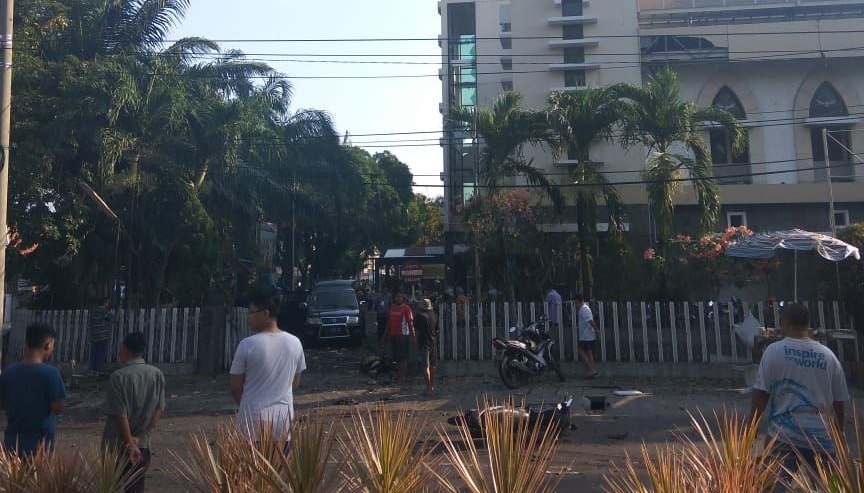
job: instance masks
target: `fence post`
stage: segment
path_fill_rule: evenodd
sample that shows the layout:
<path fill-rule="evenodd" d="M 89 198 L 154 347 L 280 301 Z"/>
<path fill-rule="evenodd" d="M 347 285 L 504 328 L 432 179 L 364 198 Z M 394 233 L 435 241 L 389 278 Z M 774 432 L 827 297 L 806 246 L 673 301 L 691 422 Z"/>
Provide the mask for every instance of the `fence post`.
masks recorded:
<path fill-rule="evenodd" d="M 650 347 L 648 331 L 647 316 L 646 302 L 642 301 L 640 304 L 641 322 L 643 341 L 643 348 L 644 362 L 650 362 Z"/>
<path fill-rule="evenodd" d="M 629 350 L 629 362 L 635 362 L 634 330 L 633 323 L 633 319 L 632 302 L 628 301 L 626 303 L 626 307 L 628 323 Z"/>
<path fill-rule="evenodd" d="M 601 361 L 605 362 L 607 361 L 606 336 L 605 309 L 605 303 L 601 301 L 602 302 L 598 302 L 598 309 L 600 322 L 599 324 L 600 328 L 599 335 L 601 351 Z"/>
<path fill-rule="evenodd" d="M 198 351 L 197 366 L 198 373 L 209 375 L 220 374 L 224 369 L 224 356 L 227 351 L 232 351 L 236 348 L 225 348 L 225 340 L 227 324 L 226 317 L 226 308 L 222 306 L 211 306 L 201 310 L 197 344 Z"/>

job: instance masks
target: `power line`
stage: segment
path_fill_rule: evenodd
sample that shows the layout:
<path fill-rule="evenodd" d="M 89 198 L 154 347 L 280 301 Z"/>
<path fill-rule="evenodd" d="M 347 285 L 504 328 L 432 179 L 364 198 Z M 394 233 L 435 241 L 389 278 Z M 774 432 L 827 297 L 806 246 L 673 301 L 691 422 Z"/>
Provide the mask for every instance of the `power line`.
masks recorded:
<path fill-rule="evenodd" d="M 207 40 L 216 43 L 308 43 L 371 42 L 399 42 L 448 41 L 452 40 L 461 43 L 466 40 L 460 37 L 452 38 L 445 36 L 431 37 L 373 38 L 364 37 L 352 38 L 219 38 Z M 723 37 L 736 36 L 783 36 L 809 34 L 845 34 L 862 33 L 864 30 L 858 29 L 850 30 L 807 30 L 788 32 L 751 31 L 747 32 L 722 33 L 712 32 L 688 32 L 682 35 L 690 36 L 719 36 Z M 498 35 L 489 37 L 471 36 L 470 40 L 499 40 L 504 37 L 514 40 L 539 40 L 546 39 L 561 40 L 563 36 L 515 36 L 511 35 L 503 36 Z M 674 35 L 654 34 L 599 34 L 587 36 L 585 38 L 640 38 L 662 36 L 674 37 Z M 172 44 L 183 40 L 182 39 L 164 40 L 164 44 Z"/>
<path fill-rule="evenodd" d="M 322 58 L 354 58 L 358 57 L 379 58 L 385 57 L 392 58 L 429 58 L 446 59 L 448 54 L 442 53 L 433 54 L 395 53 L 386 54 L 328 53 L 302 54 L 273 52 L 255 53 L 243 52 L 240 60 L 267 61 L 279 61 L 305 63 L 376 63 L 432 64 L 437 62 L 393 62 L 372 60 L 368 61 L 359 61 L 347 60 L 343 61 L 327 60 Z M 804 51 L 796 50 L 725 50 L 726 54 L 768 54 L 773 55 L 811 53 L 824 53 L 855 50 L 860 48 L 851 47 L 847 48 L 826 49 L 822 50 L 817 49 Z M 563 50 L 556 49 L 558 53 L 515 53 L 510 50 L 503 50 L 497 53 L 475 53 L 472 58 L 490 57 L 501 58 L 511 58 L 528 57 L 532 58 L 545 57 L 560 58 Z M 621 52 L 593 51 L 593 47 L 585 45 L 586 55 L 597 56 L 640 56 L 653 53 L 645 53 L 643 49 Z M 184 54 L 183 58 L 211 60 L 218 60 L 224 57 L 224 53 L 192 53 Z M 178 54 L 162 52 L 156 52 L 149 55 L 159 58 L 179 58 Z M 278 58 L 259 58 L 261 57 L 280 57 Z M 665 52 L 655 52 L 660 55 Z M 146 51 L 140 54 L 148 54 Z"/>
<path fill-rule="evenodd" d="M 713 164 L 711 168 L 727 168 L 747 166 L 761 165 L 784 164 L 806 162 L 810 162 L 810 159 L 802 158 L 796 158 L 792 159 L 787 159 L 764 161 L 752 161 L 745 163 L 727 163 Z M 609 175 L 641 173 L 645 171 L 645 168 L 633 170 L 600 170 L 594 171 L 598 174 Z M 779 174 L 811 169 L 822 169 L 825 167 L 816 167 L 812 168 L 796 168 L 792 170 L 787 170 L 771 172 L 760 172 L 770 174 L 774 173 Z M 542 174 L 547 177 L 564 176 L 571 176 L 571 172 L 543 172 Z M 268 170 L 272 170 L 272 168 L 263 166 L 243 165 L 236 165 L 240 168 Z M 712 177 L 716 179 L 723 179 L 735 177 L 758 176 L 758 174 L 748 173 L 750 174 L 732 175 L 725 175 L 721 177 Z M 383 173 L 361 172 L 357 172 L 355 175 L 371 177 L 381 177 Z M 412 174 L 412 178 L 415 177 L 427 178 L 434 177 L 440 177 L 440 174 Z M 466 173 L 473 174 L 473 172 L 458 171 L 449 173 L 452 175 L 465 175 Z M 334 172 L 333 175 L 341 175 L 341 173 Z M 639 182 L 650 183 L 643 180 Z"/>
<path fill-rule="evenodd" d="M 388 79 L 400 79 L 441 78 L 444 74 L 399 74 L 377 75 L 321 75 L 317 76 L 281 74 L 258 76 L 246 76 L 245 79 L 251 79 L 268 80 L 275 77 L 290 80 L 300 80 L 309 79 L 316 80 L 369 79 L 373 80 Z M 681 66 L 704 65 L 704 64 L 717 65 L 719 60 L 692 60 L 690 61 L 677 61 L 672 64 L 668 61 L 648 62 L 639 61 L 603 62 L 598 63 L 587 61 L 583 65 L 601 67 L 608 67 L 612 69 L 639 68 L 655 65 L 670 64 Z M 732 60 L 723 60 L 722 63 L 730 65 L 760 61 L 802 61 L 802 59 L 778 59 L 792 55 L 819 55 L 831 50 L 811 50 L 806 51 L 786 53 L 779 55 L 768 55 L 757 57 L 743 57 Z M 180 72 L 176 73 L 153 73 L 145 74 L 152 77 L 163 77 L 197 79 L 222 79 L 223 75 L 212 75 L 201 73 Z M 542 70 L 504 70 L 498 71 L 476 72 L 471 75 L 478 76 L 522 74 L 549 73 L 549 69 Z M 834 51 L 859 51 L 864 50 L 864 46 L 839 49 Z M 461 68 L 471 68 L 470 64 Z M 633 56 L 638 56 L 634 52 Z"/>
<path fill-rule="evenodd" d="M 449 136 L 409 139 L 389 140 L 379 139 L 357 142 L 349 140 L 351 137 L 368 136 L 415 135 L 438 134 L 464 131 L 462 130 L 442 130 L 440 131 L 410 132 L 376 133 L 358 134 L 347 133 L 348 144 L 358 147 L 378 148 L 399 147 L 429 147 L 447 145 L 456 142 L 462 142 L 466 138 L 454 136 Z M 744 130 L 755 128 L 765 128 L 779 126 L 786 126 L 806 122 L 810 117 L 786 117 L 780 118 L 757 120 L 745 120 Z M 261 147 L 292 147 L 289 143 L 256 140 Z M 864 112 L 839 116 L 836 118 L 854 118 L 864 116 Z M 622 136 L 621 130 L 612 133 L 612 138 Z M 860 105 L 850 105 L 846 108 L 864 107 L 864 103 Z M 323 136 L 315 138 L 327 139 L 332 138 L 332 136 Z M 773 113 L 782 111 L 771 111 L 765 113 Z M 756 114 L 759 112 L 752 112 L 747 115 Z M 709 132 L 710 127 L 704 129 Z M 783 111 L 787 113 L 792 111 Z"/>

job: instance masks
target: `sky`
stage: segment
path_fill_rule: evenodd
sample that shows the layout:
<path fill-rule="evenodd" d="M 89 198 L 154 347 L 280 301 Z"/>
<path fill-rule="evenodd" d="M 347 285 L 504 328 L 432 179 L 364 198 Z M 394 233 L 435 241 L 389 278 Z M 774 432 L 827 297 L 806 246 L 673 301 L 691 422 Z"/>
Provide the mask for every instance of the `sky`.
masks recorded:
<path fill-rule="evenodd" d="M 196 36 L 217 40 L 224 49 L 241 49 L 251 59 L 264 61 L 287 76 L 294 86 L 293 109 L 312 108 L 330 112 L 341 135 L 348 131 L 352 143 L 373 153 L 388 150 L 408 164 L 415 176 L 415 192 L 433 196 L 441 195 L 442 150 L 437 144 L 438 133 L 404 135 L 363 135 L 373 134 L 440 131 L 442 123 L 438 105 L 441 100 L 441 86 L 437 75 L 440 50 L 435 40 L 441 30 L 436 0 L 347 0 L 325 1 L 293 0 L 193 0 L 186 17 L 175 29 L 172 39 Z M 425 41 L 280 42 L 275 40 L 359 39 L 357 38 L 425 38 Z M 324 79 L 320 77 L 349 76 L 393 76 L 397 75 L 424 75 L 428 77 L 361 79 Z M 301 62 L 297 60 L 313 61 L 412 62 L 411 64 Z"/>

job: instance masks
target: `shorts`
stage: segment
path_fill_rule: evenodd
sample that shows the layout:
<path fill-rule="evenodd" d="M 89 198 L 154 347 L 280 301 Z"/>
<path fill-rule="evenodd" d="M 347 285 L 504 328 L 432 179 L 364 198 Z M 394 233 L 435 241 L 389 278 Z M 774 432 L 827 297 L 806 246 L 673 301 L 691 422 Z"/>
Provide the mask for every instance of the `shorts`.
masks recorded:
<path fill-rule="evenodd" d="M 432 345 L 433 346 L 421 346 L 419 349 L 419 358 L 421 365 L 423 369 L 429 368 L 433 368 L 437 367 L 438 353 L 436 346 Z"/>
<path fill-rule="evenodd" d="M 596 345 L 597 340 L 579 340 L 578 345 L 579 349 L 588 352 L 594 352 Z"/>
<path fill-rule="evenodd" d="M 410 336 L 406 335 L 390 335 L 391 351 L 391 357 L 394 362 L 402 362 L 407 361 L 410 348 Z"/>

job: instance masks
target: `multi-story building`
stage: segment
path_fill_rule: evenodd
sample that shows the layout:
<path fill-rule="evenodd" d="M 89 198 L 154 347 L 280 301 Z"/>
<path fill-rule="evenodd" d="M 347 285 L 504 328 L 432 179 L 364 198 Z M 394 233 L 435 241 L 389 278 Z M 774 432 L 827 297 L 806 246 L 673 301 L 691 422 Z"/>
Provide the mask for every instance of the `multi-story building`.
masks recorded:
<path fill-rule="evenodd" d="M 705 134 L 710 143 L 724 209 L 717 227 L 745 224 L 756 230 L 799 228 L 829 232 L 829 188 L 822 128 L 830 129 L 827 145 L 837 226 L 864 220 L 864 154 L 854 154 L 864 147 L 864 1 L 860 0 L 495 0 L 444 0 L 438 3 L 442 21 L 441 45 L 446 63 L 441 72 L 444 117 L 453 106 L 488 105 L 503 89 L 522 92 L 526 107 L 542 108 L 552 90 L 577 90 L 623 82 L 639 85 L 656 67 L 667 65 L 678 71 L 684 96 L 703 106 L 716 105 L 736 114 L 748 131 L 748 147 L 743 153 L 733 153 L 726 133 L 706 123 Z M 460 131 L 445 133 L 442 143 L 445 155 L 446 229 L 452 238 L 463 230 L 457 206 L 474 192 L 476 145 L 472 135 Z M 647 156 L 643 148 L 598 143 L 591 151 L 591 161 L 600 163 L 611 182 L 634 182 Z M 630 208 L 630 232 L 647 243 L 651 229 L 644 185 L 632 184 L 617 187 Z M 676 229 L 682 232 L 696 229 L 695 196 L 687 185 L 677 199 Z M 565 185 L 567 166 L 574 163 L 563 156 L 557 160 L 543 149 L 530 149 L 534 164 Z M 556 224 L 546 225 L 549 231 L 575 231 L 570 210 Z"/>

